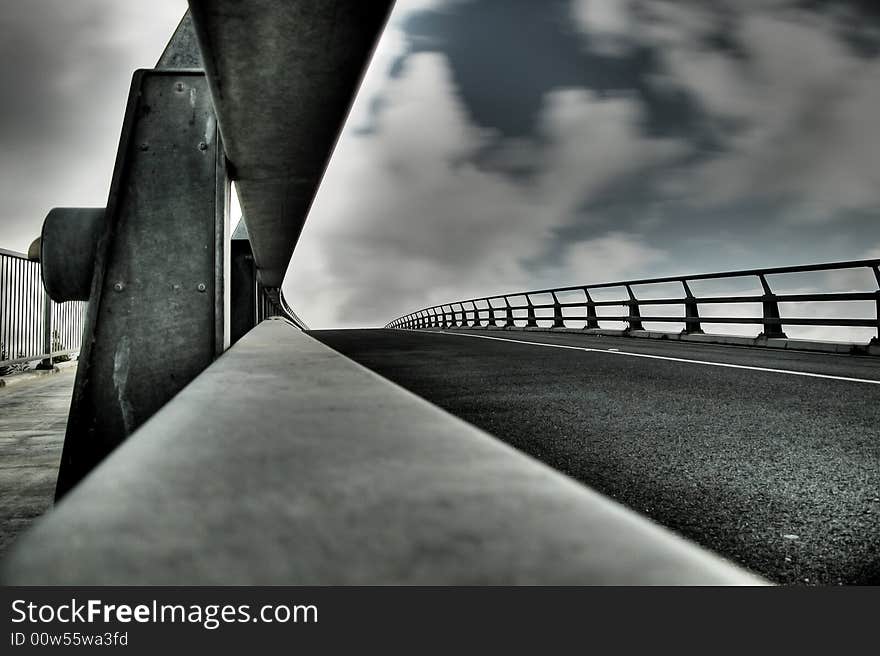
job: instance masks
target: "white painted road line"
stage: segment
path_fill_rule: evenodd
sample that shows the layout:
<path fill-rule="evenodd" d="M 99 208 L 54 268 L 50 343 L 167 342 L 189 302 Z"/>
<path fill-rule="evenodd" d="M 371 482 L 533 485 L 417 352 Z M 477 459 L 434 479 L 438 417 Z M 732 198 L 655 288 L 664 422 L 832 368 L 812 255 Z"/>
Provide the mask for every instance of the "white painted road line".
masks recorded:
<path fill-rule="evenodd" d="M 462 333 L 441 331 L 432 331 L 440 334 L 498 341 L 552 348 L 558 348 L 623 356 L 670 361 L 691 364 L 783 374 L 807 377 L 880 385 L 880 380 L 864 379 L 808 372 L 734 364 L 646 354 L 621 351 L 617 349 L 599 349 L 595 348 L 537 342 L 514 339 Z"/>

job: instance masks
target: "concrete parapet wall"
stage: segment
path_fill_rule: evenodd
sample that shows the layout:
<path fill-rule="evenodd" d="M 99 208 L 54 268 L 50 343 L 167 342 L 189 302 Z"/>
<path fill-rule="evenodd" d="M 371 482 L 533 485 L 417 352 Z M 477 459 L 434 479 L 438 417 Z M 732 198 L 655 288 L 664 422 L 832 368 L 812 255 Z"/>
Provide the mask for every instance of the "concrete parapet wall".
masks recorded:
<path fill-rule="evenodd" d="M 451 327 L 442 329 L 448 331 L 472 331 L 477 330 L 518 332 L 567 333 L 591 335 L 651 339 L 753 347 L 859 355 L 880 355 L 880 343 L 873 341 L 868 344 L 843 343 L 784 338 L 748 337 L 713 334 L 708 333 L 694 334 L 641 330 L 584 329 L 570 328 L 481 326 L 464 328 Z M 423 330 L 439 330 L 435 327 Z"/>

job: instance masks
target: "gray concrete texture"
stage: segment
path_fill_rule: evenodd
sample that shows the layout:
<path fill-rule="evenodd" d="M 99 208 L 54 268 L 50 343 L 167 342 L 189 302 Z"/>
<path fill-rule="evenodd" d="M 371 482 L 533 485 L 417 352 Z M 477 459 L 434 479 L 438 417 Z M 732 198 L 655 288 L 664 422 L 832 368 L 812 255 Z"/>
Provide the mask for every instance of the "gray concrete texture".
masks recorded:
<path fill-rule="evenodd" d="M 24 374 L 8 377 L 18 384 L 0 388 L 0 554 L 4 553 L 17 537 L 38 517 L 51 508 L 74 380 L 74 369 L 65 367 L 56 375 L 31 376 Z"/>
<path fill-rule="evenodd" d="M 293 584 L 755 584 L 761 581 L 555 471 L 342 356 L 280 319 L 262 322 L 175 397 L 18 541 L 2 566 L 3 584 Z"/>

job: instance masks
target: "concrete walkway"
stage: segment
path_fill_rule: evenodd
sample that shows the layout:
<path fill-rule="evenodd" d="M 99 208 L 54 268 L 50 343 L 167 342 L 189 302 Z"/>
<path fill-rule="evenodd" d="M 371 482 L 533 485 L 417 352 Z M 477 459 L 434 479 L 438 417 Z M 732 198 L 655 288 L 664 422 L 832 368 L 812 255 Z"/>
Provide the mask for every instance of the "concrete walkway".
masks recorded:
<path fill-rule="evenodd" d="M 71 367 L 53 375 L 41 376 L 14 386 L 0 388 L 0 557 L 20 533 L 51 506 L 60 459 L 70 400 L 75 377 L 75 368 Z"/>

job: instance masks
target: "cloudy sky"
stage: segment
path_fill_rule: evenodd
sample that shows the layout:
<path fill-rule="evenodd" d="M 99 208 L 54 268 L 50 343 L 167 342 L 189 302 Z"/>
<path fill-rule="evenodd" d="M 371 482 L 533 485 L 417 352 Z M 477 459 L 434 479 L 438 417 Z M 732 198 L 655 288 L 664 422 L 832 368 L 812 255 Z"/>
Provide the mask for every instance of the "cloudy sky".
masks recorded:
<path fill-rule="evenodd" d="M 291 304 L 313 327 L 378 325 L 418 307 L 473 296 L 549 285 L 600 282 L 624 278 L 880 256 L 880 16 L 873 2 L 787 0 L 398 0 L 297 248 L 284 287 Z M 0 110 L 0 247 L 24 250 L 52 205 L 104 205 L 131 70 L 153 65 L 186 5 L 180 0 L 0 0 L 0 82 L 5 91 Z"/>

